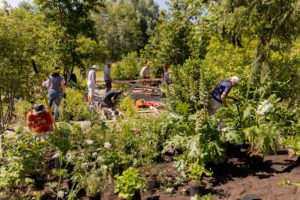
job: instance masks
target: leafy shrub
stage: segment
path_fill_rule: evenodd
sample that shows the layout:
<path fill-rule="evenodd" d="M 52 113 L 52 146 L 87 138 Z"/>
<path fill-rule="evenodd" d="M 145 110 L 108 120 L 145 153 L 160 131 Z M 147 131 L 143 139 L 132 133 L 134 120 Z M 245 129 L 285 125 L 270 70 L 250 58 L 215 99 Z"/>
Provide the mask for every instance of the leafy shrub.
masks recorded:
<path fill-rule="evenodd" d="M 136 52 L 132 52 L 134 53 L 130 53 L 119 62 L 113 67 L 112 68 L 112 78 L 116 80 L 130 80 L 135 79 L 139 76 L 140 68 L 138 60 L 137 61 L 138 56 Z"/>
<path fill-rule="evenodd" d="M 145 180 L 141 178 L 141 177 L 138 171 L 134 168 L 130 167 L 121 174 L 123 175 L 117 175 L 115 176 L 116 180 L 115 185 L 116 183 L 115 192 L 119 194 L 119 197 L 123 198 L 127 200 L 131 200 L 135 194 L 139 189 L 145 185 Z"/>
<path fill-rule="evenodd" d="M 20 99 L 20 101 L 19 99 L 15 105 L 15 112 L 17 116 L 18 119 L 23 120 L 25 119 L 27 114 L 32 107 L 32 104 L 28 102 L 25 100 Z"/>
<path fill-rule="evenodd" d="M 269 155 L 272 150 L 275 151 L 277 146 L 281 143 L 280 138 L 280 134 L 277 128 L 278 127 L 273 126 L 269 124 L 262 124 L 258 126 L 254 126 L 244 129 L 245 137 L 250 143 L 253 149 L 254 149 L 258 151 L 262 150 L 264 154 L 265 155 Z"/>
<path fill-rule="evenodd" d="M 171 68 L 173 69 L 174 85 L 174 94 L 169 96 L 170 101 L 169 102 L 172 108 L 175 108 L 178 102 L 182 102 L 190 104 L 190 109 L 194 110 L 208 106 L 207 105 L 209 96 L 210 88 L 210 82 L 212 79 L 212 75 L 199 60 L 187 60 L 182 66 L 178 66 Z"/>
<path fill-rule="evenodd" d="M 71 88 L 67 88 L 66 91 L 66 98 L 62 100 L 62 102 L 59 108 L 59 112 L 61 120 L 70 120 L 79 121 L 86 120 L 90 119 L 90 115 L 91 115 L 85 102 L 85 98 L 83 94 L 81 92 Z"/>
<path fill-rule="evenodd" d="M 135 102 L 129 97 L 125 97 L 121 102 L 119 106 L 119 109 L 124 112 L 125 116 L 128 117 L 135 117 L 137 113 L 136 114 Z"/>
<path fill-rule="evenodd" d="M 53 145 L 54 149 L 57 149 L 65 154 L 67 151 L 72 149 L 73 145 L 73 143 L 71 139 L 71 131 L 70 127 L 66 124 L 60 124 L 59 127 L 52 132 L 47 139 L 48 139 L 49 143 Z"/>
<path fill-rule="evenodd" d="M 32 134 L 28 133 L 18 132 L 14 138 L 4 138 L 2 147 L 3 153 L 3 159 L 0 160 L 0 188 L 7 188 L 17 186 L 31 184 L 35 182 L 29 177 L 37 172 L 44 164 L 44 158 L 48 150 L 48 146 L 46 142 L 42 141 L 36 139 Z M 39 172 L 42 173 L 42 171 Z"/>

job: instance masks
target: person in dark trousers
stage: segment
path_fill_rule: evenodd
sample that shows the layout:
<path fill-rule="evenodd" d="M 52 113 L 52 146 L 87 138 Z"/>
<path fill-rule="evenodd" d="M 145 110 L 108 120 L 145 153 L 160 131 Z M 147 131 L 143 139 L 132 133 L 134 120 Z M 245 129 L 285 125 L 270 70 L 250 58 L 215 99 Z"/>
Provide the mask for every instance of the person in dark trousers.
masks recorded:
<path fill-rule="evenodd" d="M 212 96 L 209 103 L 208 111 L 209 115 L 212 115 L 216 113 L 218 109 L 220 109 L 222 106 L 227 107 L 227 101 L 226 101 L 228 98 L 236 100 L 236 98 L 229 96 L 228 95 L 231 90 L 232 87 L 236 87 L 238 86 L 239 78 L 236 76 L 234 76 L 229 79 L 231 80 L 225 80 L 217 84 L 217 85 L 213 91 L 212 90 L 211 96 Z"/>
<path fill-rule="evenodd" d="M 50 107 L 52 107 L 53 103 L 55 103 L 54 108 L 54 116 L 55 120 L 58 120 L 59 115 L 58 108 L 61 102 L 63 95 L 63 91 L 65 87 L 65 81 L 63 77 L 63 76 L 60 75 L 60 71 L 59 67 L 55 66 L 54 68 L 53 66 L 53 71 L 51 75 L 49 76 L 48 87 L 48 95 L 49 99 L 48 102 Z"/>
<path fill-rule="evenodd" d="M 106 88 L 106 92 L 109 92 L 111 90 L 112 86 L 112 80 L 110 72 L 111 74 L 111 70 L 112 62 L 108 62 L 106 66 L 104 68 L 104 77 Z"/>
<path fill-rule="evenodd" d="M 103 100 L 106 105 L 107 106 L 111 108 L 113 109 L 111 110 L 115 110 L 115 109 L 117 102 L 118 97 L 123 93 L 120 91 L 111 90 L 110 92 L 109 90 L 108 94 L 107 92 L 104 98 L 104 100 Z"/>

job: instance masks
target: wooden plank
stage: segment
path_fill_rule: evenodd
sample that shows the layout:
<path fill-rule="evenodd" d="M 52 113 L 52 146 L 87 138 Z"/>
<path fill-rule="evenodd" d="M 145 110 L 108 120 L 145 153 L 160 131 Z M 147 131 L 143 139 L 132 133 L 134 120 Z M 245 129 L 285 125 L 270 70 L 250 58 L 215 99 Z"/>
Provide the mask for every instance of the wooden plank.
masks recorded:
<path fill-rule="evenodd" d="M 130 83 L 143 82 L 144 79 L 140 79 L 136 80 L 115 80 L 111 82 L 117 81 L 126 83 Z M 156 82 L 162 82 L 162 78 L 153 78 L 151 79 L 146 79 L 149 80 Z M 97 78 L 96 82 L 104 82 L 104 79 L 102 78 Z"/>
<path fill-rule="evenodd" d="M 161 89 L 157 87 L 149 86 L 140 85 L 136 83 L 134 84 L 126 82 L 116 80 L 114 81 L 113 82 L 113 83 L 121 85 L 125 85 L 135 88 L 139 88 L 150 89 L 157 90 L 161 91 Z"/>

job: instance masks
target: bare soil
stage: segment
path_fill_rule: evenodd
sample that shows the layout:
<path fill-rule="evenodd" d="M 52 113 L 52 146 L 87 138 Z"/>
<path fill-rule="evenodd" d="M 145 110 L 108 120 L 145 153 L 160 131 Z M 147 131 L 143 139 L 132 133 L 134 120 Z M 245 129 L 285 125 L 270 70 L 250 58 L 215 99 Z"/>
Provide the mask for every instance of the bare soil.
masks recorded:
<path fill-rule="evenodd" d="M 299 159 L 289 157 L 286 151 L 282 151 L 275 155 L 263 157 L 260 155 L 250 155 L 244 150 L 232 149 L 233 151 L 226 162 L 218 165 L 210 165 L 211 169 L 214 173 L 212 177 L 204 177 L 200 185 L 196 190 L 202 195 L 210 193 L 212 194 L 214 200 L 240 200 L 245 194 L 256 194 L 260 196 L 262 200 L 300 200 L 300 187 L 287 185 L 280 186 L 279 183 L 287 179 L 293 182 L 300 182 L 300 164 Z M 158 187 L 141 194 L 143 200 L 190 200 L 189 192 L 193 188 L 195 191 L 195 187 L 191 187 L 191 182 L 187 182 L 178 187 L 175 186 L 173 194 L 167 194 L 162 187 Z M 165 162 L 155 166 L 150 170 L 159 172 L 158 181 L 162 178 L 166 180 L 174 178 L 175 180 L 178 175 L 171 162 Z M 114 188 L 114 184 L 110 184 L 102 195 L 101 200 L 107 200 L 120 199 L 113 192 Z"/>

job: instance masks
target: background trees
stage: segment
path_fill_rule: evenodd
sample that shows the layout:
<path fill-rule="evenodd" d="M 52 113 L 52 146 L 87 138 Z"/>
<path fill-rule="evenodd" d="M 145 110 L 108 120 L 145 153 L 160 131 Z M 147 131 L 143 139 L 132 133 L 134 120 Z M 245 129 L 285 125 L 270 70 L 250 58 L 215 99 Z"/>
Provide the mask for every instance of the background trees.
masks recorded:
<path fill-rule="evenodd" d="M 159 14 L 157 4 L 152 0 L 120 0 L 116 1 L 107 1 L 105 7 L 101 9 L 99 13 L 95 14 L 93 17 L 96 23 L 98 39 L 101 41 L 103 41 L 110 53 L 110 59 L 117 60 L 129 53 L 133 51 L 138 51 L 144 47 L 148 43 L 148 39 L 153 31 L 156 25 L 156 20 Z"/>
<path fill-rule="evenodd" d="M 61 33 L 56 35 L 57 40 L 59 41 L 59 45 L 58 52 L 60 56 L 59 63 L 64 65 L 64 73 L 67 75 L 68 79 L 73 72 L 75 66 L 82 67 L 83 64 L 81 58 L 85 56 L 79 51 L 77 51 L 77 47 L 79 46 L 79 42 L 82 42 L 81 37 L 85 37 L 90 38 L 96 40 L 96 35 L 94 25 L 94 21 L 89 17 L 92 11 L 96 12 L 101 5 L 102 7 L 102 1 L 96 0 L 70 1 L 61 0 L 55 1 L 35 0 L 39 10 L 44 13 L 48 22 L 52 23 L 60 29 Z"/>
<path fill-rule="evenodd" d="M 6 123 L 11 119 L 15 98 L 25 98 L 30 99 L 36 85 L 36 81 L 40 82 L 47 69 L 48 64 L 55 58 L 52 53 L 56 48 L 57 44 L 53 37 L 53 34 L 56 30 L 56 28 L 51 26 L 46 27 L 45 24 L 43 15 L 30 13 L 24 10 L 14 10 L 8 15 L 1 13 L 0 18 L 0 87 L 0 114 L 1 128 L 3 130 Z M 40 75 L 35 74 L 38 71 Z"/>

